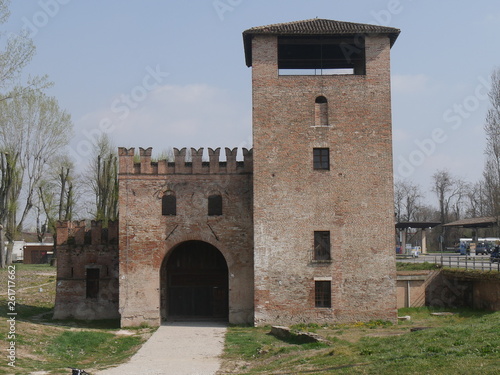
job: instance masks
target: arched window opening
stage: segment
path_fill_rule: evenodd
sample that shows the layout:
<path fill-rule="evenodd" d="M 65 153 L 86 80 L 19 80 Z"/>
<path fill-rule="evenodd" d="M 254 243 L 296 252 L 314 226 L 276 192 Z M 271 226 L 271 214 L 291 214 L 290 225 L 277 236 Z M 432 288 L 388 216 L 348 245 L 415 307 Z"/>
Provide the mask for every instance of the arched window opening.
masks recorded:
<path fill-rule="evenodd" d="M 315 126 L 328 126 L 328 103 L 326 97 L 322 96 L 318 96 L 315 101 Z"/>
<path fill-rule="evenodd" d="M 162 215 L 167 216 L 175 216 L 176 214 L 176 198 L 175 194 L 170 193 L 168 194 L 166 193 L 162 198 Z"/>
<path fill-rule="evenodd" d="M 212 195 L 208 197 L 208 215 L 211 216 L 218 216 L 222 215 L 222 196 L 220 195 Z"/>

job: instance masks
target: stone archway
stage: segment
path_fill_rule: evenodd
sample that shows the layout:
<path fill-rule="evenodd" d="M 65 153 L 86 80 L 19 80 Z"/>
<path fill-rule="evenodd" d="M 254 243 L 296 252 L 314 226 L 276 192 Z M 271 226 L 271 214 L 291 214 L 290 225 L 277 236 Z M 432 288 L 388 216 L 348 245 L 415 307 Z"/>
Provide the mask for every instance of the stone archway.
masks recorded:
<path fill-rule="evenodd" d="M 203 319 L 228 320 L 228 269 L 226 261 L 223 255 L 214 245 L 201 241 L 187 241 L 180 244 L 173 249 L 163 262 L 161 271 L 162 307 L 162 318 L 169 320 L 180 320 Z"/>

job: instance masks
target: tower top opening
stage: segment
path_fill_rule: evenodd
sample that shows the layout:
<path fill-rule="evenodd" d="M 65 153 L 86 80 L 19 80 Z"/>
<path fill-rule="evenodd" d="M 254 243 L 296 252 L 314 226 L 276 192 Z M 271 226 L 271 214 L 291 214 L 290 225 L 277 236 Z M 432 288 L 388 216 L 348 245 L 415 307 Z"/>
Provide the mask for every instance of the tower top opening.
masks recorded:
<path fill-rule="evenodd" d="M 327 66 L 337 66 L 338 64 L 333 61 L 338 55 L 338 47 L 330 50 L 330 55 L 328 55 L 329 46 L 338 46 L 343 43 L 352 44 L 364 44 L 364 36 L 379 35 L 386 35 L 390 40 L 391 48 L 400 33 L 400 29 L 389 27 L 322 19 L 314 19 L 261 26 L 248 29 L 243 32 L 243 36 L 246 62 L 247 66 L 252 66 L 252 40 L 255 35 L 275 35 L 279 37 L 281 41 L 289 45 L 297 42 L 299 46 L 308 46 L 306 47 L 286 47 L 287 53 L 290 59 L 284 59 L 281 63 L 289 67 L 296 68 L 307 64 L 316 66 L 321 59 L 321 64 L 327 64 L 322 68 L 327 68 Z M 312 52 L 313 61 L 300 62 L 304 54 Z"/>

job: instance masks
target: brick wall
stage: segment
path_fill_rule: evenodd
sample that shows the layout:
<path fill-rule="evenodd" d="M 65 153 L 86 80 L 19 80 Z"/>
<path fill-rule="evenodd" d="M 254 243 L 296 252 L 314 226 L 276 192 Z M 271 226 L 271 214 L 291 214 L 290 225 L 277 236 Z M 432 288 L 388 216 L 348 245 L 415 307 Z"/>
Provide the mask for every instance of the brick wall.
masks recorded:
<path fill-rule="evenodd" d="M 307 321 L 323 321 L 328 322 L 379 319 L 396 320 L 396 278 L 393 239 L 394 230 L 390 86 L 390 43 L 388 37 L 366 37 L 366 75 L 306 76 L 279 76 L 277 66 L 277 36 L 255 35 L 252 47 L 254 174 L 255 324 L 283 324 Z M 310 261 L 314 231 L 330 231 L 333 262 L 316 264 Z M 314 308 L 314 280 L 332 280 L 332 308 Z M 321 95 L 328 99 L 329 126 L 315 127 L 315 99 Z M 313 170 L 312 149 L 330 148 L 330 171 Z"/>
<path fill-rule="evenodd" d="M 56 298 L 53 319 L 64 319 L 71 318 L 88 320 L 101 319 L 112 319 L 119 318 L 118 309 L 118 269 L 117 222 L 108 222 L 108 228 L 103 229 L 101 223 L 93 221 L 90 228 L 86 227 L 84 220 L 75 222 L 59 222 L 57 226 L 57 275 Z M 87 275 L 88 269 L 99 269 L 98 293 L 94 298 L 87 298 Z"/>
<path fill-rule="evenodd" d="M 167 313 L 166 279 L 169 275 L 162 276 L 167 258 L 177 246 L 187 241 L 203 241 L 216 247 L 227 261 L 229 285 L 229 322 L 234 323 L 247 323 L 253 321 L 253 257 L 252 194 L 251 151 L 243 150 L 245 162 L 236 162 L 236 149 L 226 149 L 226 162 L 219 161 L 220 149 L 209 150 L 209 161 L 203 162 L 202 156 L 203 150 L 196 150 L 191 162 L 185 163 L 186 149 L 175 150 L 175 161 L 170 163 L 165 161 L 151 162 L 151 150 L 140 149 L 141 163 L 133 164 L 133 150 L 120 149 L 119 201 L 120 223 L 119 233 L 120 243 L 120 309 L 122 326 L 131 326 L 145 323 L 158 326 Z M 175 195 L 177 204 L 177 214 L 173 216 L 163 216 L 161 210 L 161 199 L 165 191 Z M 207 199 L 212 194 L 222 195 L 223 216 L 207 216 Z"/>

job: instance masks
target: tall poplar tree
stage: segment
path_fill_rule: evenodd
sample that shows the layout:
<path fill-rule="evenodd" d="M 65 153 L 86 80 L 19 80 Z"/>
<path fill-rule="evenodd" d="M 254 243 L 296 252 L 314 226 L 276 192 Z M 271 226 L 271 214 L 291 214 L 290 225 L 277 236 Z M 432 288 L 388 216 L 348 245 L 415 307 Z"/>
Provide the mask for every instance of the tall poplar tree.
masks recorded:
<path fill-rule="evenodd" d="M 486 193 L 488 198 L 489 208 L 490 215 L 500 218 L 500 68 L 494 70 L 491 76 L 491 88 L 489 93 L 490 107 L 487 113 L 484 128 L 486 136 L 486 147 L 485 152 L 486 160 L 483 174 L 485 182 Z"/>

